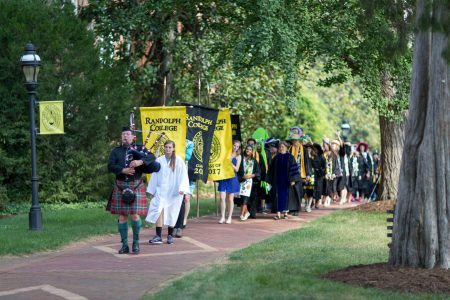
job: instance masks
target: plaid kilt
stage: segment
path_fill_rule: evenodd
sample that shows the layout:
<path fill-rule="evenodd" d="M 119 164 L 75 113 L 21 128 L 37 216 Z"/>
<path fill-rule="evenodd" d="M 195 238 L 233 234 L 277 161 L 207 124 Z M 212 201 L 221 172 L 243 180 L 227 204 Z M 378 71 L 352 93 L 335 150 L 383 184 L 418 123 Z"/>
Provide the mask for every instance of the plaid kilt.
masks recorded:
<path fill-rule="evenodd" d="M 146 191 L 145 186 L 141 179 L 138 180 L 130 181 L 129 182 L 117 180 L 113 188 L 109 201 L 110 201 L 110 205 L 108 210 L 113 214 L 128 215 L 135 214 L 142 215 L 146 216 L 148 209 L 148 202 L 146 196 Z M 135 192 L 136 198 L 134 202 L 130 204 L 127 204 L 122 201 L 122 190 L 128 188 L 129 188 Z M 139 186 L 136 188 L 134 187 Z"/>

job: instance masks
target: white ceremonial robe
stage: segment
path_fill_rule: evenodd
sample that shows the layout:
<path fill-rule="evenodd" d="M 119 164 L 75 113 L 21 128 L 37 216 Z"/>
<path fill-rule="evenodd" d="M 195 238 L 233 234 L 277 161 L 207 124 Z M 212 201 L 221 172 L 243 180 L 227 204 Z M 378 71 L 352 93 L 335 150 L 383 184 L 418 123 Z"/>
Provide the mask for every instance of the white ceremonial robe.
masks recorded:
<path fill-rule="evenodd" d="M 147 216 L 145 220 L 150 223 L 155 223 L 164 209 L 163 224 L 171 227 L 175 226 L 180 210 L 184 195 L 180 195 L 180 192 L 186 194 L 190 192 L 188 174 L 185 162 L 178 156 L 176 156 L 176 162 L 174 172 L 170 167 L 170 161 L 168 162 L 164 155 L 155 160 L 162 166 L 158 173 L 153 173 L 147 188 L 147 192 L 154 196 L 152 200 L 151 200 Z"/>

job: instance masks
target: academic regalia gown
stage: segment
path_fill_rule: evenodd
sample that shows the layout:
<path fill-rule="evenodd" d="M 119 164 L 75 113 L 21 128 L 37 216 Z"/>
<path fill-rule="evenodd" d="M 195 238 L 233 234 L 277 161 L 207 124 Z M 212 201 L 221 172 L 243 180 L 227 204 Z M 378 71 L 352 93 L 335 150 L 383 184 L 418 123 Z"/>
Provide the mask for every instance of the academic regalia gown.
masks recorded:
<path fill-rule="evenodd" d="M 188 174 L 185 162 L 180 157 L 176 156 L 176 162 L 174 172 L 170 167 L 170 161 L 168 162 L 164 155 L 155 160 L 160 163 L 161 167 L 160 171 L 152 175 L 146 191 L 153 195 L 146 219 L 147 222 L 155 224 L 164 208 L 164 217 L 163 224 L 173 227 L 176 223 L 184 195 L 190 193 Z M 181 191 L 183 194 L 179 194 Z"/>
<path fill-rule="evenodd" d="M 300 211 L 301 203 L 303 196 L 303 182 L 307 176 L 310 176 L 310 167 L 309 156 L 306 148 L 302 145 L 299 146 L 303 148 L 303 160 L 304 166 L 302 166 L 301 152 L 299 149 L 297 161 L 296 159 L 298 171 L 300 175 L 301 179 L 296 182 L 294 186 L 290 186 L 289 191 L 288 211 Z M 290 153 L 292 154 L 294 146 L 291 146 Z M 302 167 L 305 169 L 302 175 Z M 295 156 L 294 159 L 295 162 Z"/>
<path fill-rule="evenodd" d="M 294 159 L 294 158 L 290 153 L 283 154 L 278 153 L 273 159 L 270 166 L 267 178 L 269 183 L 272 187 L 271 192 L 275 199 L 272 204 L 272 212 L 276 212 L 289 209 L 289 193 L 292 188 L 290 185 L 291 182 L 301 183 L 301 179 L 297 164 Z"/>

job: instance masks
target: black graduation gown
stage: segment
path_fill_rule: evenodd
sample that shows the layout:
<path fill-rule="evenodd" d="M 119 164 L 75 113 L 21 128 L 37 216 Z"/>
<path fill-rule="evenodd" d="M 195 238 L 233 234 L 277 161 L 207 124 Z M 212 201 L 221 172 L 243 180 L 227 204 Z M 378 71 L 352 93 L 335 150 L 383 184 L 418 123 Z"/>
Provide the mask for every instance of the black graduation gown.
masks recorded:
<path fill-rule="evenodd" d="M 366 158 L 363 157 L 362 152 L 360 155 L 360 160 L 362 160 L 364 165 L 364 175 L 362 176 L 361 187 L 362 192 L 369 196 L 372 186 L 372 165 L 373 167 L 372 159 L 368 153 Z"/>
<path fill-rule="evenodd" d="M 295 185 L 290 187 L 289 193 L 288 210 L 291 211 L 295 212 L 300 211 L 301 203 L 303 196 L 303 180 L 305 180 L 305 178 L 301 178 L 301 179 L 302 180 L 296 181 Z M 306 176 L 310 176 L 310 164 L 309 157 L 307 149 L 303 146 L 303 155 L 304 159 L 305 169 Z M 300 175 L 301 177 L 301 166 L 299 165 L 298 164 L 299 168 Z M 289 151 L 291 152 L 292 150 L 292 146 Z"/>
<path fill-rule="evenodd" d="M 324 183 L 324 178 L 326 170 L 326 161 L 323 155 L 318 155 L 314 157 L 314 158 L 311 162 L 312 167 L 314 174 L 314 187 L 313 198 L 317 200 L 321 199 L 322 195 L 323 195 Z"/>
<path fill-rule="evenodd" d="M 248 201 L 247 203 L 249 207 L 248 209 L 251 215 L 251 217 L 254 217 L 256 213 L 257 208 L 256 205 L 256 201 L 258 192 L 258 188 L 260 184 L 261 176 L 261 172 L 259 164 L 255 158 L 252 158 L 253 162 L 253 167 L 252 174 L 256 174 L 255 175 L 252 182 L 253 183 L 251 193 L 249 197 L 248 196 Z M 245 159 L 244 157 L 241 163 L 237 174 L 238 178 L 239 183 L 246 181 L 242 178 L 245 174 L 244 169 L 244 164 L 243 160 Z M 240 196 L 243 200 L 246 196 Z"/>

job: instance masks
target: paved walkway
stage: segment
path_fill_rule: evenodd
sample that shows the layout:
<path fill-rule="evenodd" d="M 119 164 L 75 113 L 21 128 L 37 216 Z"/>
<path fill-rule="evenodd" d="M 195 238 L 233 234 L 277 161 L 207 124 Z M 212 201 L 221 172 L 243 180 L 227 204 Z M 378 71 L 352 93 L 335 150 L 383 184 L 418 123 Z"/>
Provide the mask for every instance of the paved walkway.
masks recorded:
<path fill-rule="evenodd" d="M 154 229 L 144 229 L 141 234 L 141 253 L 137 255 L 118 255 L 117 251 L 120 247 L 118 234 L 99 237 L 75 244 L 55 252 L 34 255 L 30 257 L 15 257 L 0 259 L 0 300 L 9 299 L 81 299 L 139 299 L 149 291 L 158 289 L 163 283 L 195 268 L 225 258 L 228 253 L 264 239 L 274 234 L 297 228 L 310 221 L 339 209 L 349 207 L 348 205 L 340 206 L 335 205 L 328 208 L 314 210 L 310 213 L 302 212 L 299 217 L 292 217 L 287 220 L 274 221 L 271 215 L 262 215 L 257 219 L 244 222 L 235 221 L 231 224 L 218 224 L 218 217 L 206 217 L 190 220 L 182 238 L 176 239 L 174 245 L 148 245 L 148 239 L 154 235 Z M 164 241 L 168 230 L 164 229 L 163 234 Z M 129 236 L 132 241 L 130 229 Z"/>

